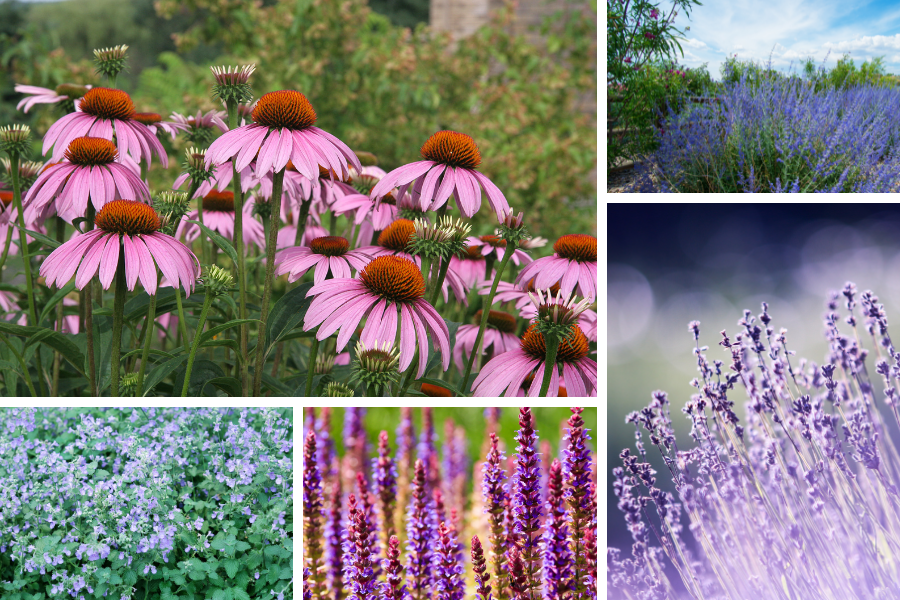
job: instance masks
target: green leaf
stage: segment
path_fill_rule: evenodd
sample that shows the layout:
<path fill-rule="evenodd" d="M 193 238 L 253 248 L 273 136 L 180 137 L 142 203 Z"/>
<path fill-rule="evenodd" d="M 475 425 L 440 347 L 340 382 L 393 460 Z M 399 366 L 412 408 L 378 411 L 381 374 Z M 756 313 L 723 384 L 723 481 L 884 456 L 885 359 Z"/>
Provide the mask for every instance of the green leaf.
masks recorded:
<path fill-rule="evenodd" d="M 28 326 L 21 326 L 3 321 L 0 324 L 0 332 L 27 338 L 24 349 L 36 343 L 41 343 L 56 351 L 76 368 L 77 372 L 86 377 L 84 369 L 85 357 L 71 337 L 48 328 Z"/>
<path fill-rule="evenodd" d="M 234 327 L 247 323 L 263 323 L 257 319 L 237 319 L 211 328 L 200 336 L 200 343 L 211 339 L 220 333 Z"/>
<path fill-rule="evenodd" d="M 158 366 L 151 371 L 145 380 L 144 389 L 142 396 L 147 395 L 153 388 L 174 371 L 188 358 L 187 354 L 183 354 L 167 361 Z"/>
<path fill-rule="evenodd" d="M 225 238 L 216 232 L 210 229 L 199 221 L 189 220 L 186 222 L 198 225 L 205 234 L 212 239 L 214 243 L 230 257 L 236 265 L 238 261 L 238 255 L 231 243 Z"/>
<path fill-rule="evenodd" d="M 189 572 L 189 576 L 192 580 L 199 581 L 206 579 L 206 573 L 202 571 L 196 570 L 192 570 Z"/>
<path fill-rule="evenodd" d="M 221 550 L 225 548 L 225 544 L 224 540 L 220 539 L 214 539 L 210 544 L 212 548 L 217 550 Z"/>
<path fill-rule="evenodd" d="M 204 359 L 195 360 L 191 374 L 191 380 L 187 390 L 187 395 L 191 397 L 207 395 L 214 395 L 214 391 L 206 390 L 206 383 L 211 379 L 224 377 L 224 373 L 220 365 L 214 362 Z M 176 394 L 180 396 L 181 391 L 184 384 L 184 370 L 180 370 L 174 378 L 174 387 Z"/>
<path fill-rule="evenodd" d="M 235 600 L 251 600 L 250 595 L 243 589 L 236 587 L 231 588 Z"/>
<path fill-rule="evenodd" d="M 234 559 L 225 559 L 224 564 L 225 570 L 229 578 L 234 578 L 237 573 L 240 569 L 240 562 Z"/>
<path fill-rule="evenodd" d="M 225 595 L 222 589 L 217 589 L 213 591 L 213 600 L 225 600 Z"/>
<path fill-rule="evenodd" d="M 184 575 L 179 573 L 172 576 L 171 580 L 175 583 L 179 585 L 185 585 L 186 583 L 185 577 L 183 576 Z"/>
<path fill-rule="evenodd" d="M 279 571 L 274 568 L 269 568 L 267 576 L 267 580 L 269 584 L 273 584 L 279 580 Z"/>
<path fill-rule="evenodd" d="M 280 572 L 278 578 L 281 579 L 291 579 L 293 575 L 292 574 L 292 569 L 289 567 L 283 567 Z"/>
<path fill-rule="evenodd" d="M 137 576 L 136 572 L 132 570 L 129 570 L 125 572 L 123 579 L 126 585 L 133 586 L 137 581 Z"/>
<path fill-rule="evenodd" d="M 20 230 L 24 230 L 29 236 L 45 245 L 52 249 L 58 248 L 62 243 L 55 240 L 49 237 L 38 232 L 33 231 L 22 227 L 16 224 L 16 228 Z"/>
<path fill-rule="evenodd" d="M 306 283 L 286 293 L 273 307 L 267 319 L 266 338 L 267 349 L 279 341 L 301 323 L 313 298 L 307 298 L 307 293 L 312 287 L 313 283 Z"/>
<path fill-rule="evenodd" d="M 74 279 L 61 288 L 50 298 L 39 316 L 38 323 L 43 323 L 46 318 L 51 314 L 51 312 L 64 297 L 75 289 L 75 282 Z"/>
<path fill-rule="evenodd" d="M 108 583 L 101 583 L 94 587 L 94 598 L 102 598 L 105 594 L 109 587 Z"/>
<path fill-rule="evenodd" d="M 265 387 L 275 395 L 282 396 L 293 396 L 293 390 L 279 380 L 264 372 L 262 378 L 262 385 Z"/>
<path fill-rule="evenodd" d="M 279 552 L 279 547 L 274 545 L 270 545 L 265 547 L 264 551 L 265 555 L 273 557 L 278 556 Z"/>

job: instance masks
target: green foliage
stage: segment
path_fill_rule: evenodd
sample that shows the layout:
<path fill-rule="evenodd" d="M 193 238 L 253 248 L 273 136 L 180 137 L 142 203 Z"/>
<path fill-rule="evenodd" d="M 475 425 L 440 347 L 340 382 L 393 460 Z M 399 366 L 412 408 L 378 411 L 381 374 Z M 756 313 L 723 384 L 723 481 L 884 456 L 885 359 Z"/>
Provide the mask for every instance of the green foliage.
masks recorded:
<path fill-rule="evenodd" d="M 807 58 L 802 64 L 803 78 L 815 85 L 815 91 L 817 92 L 827 89 L 843 89 L 863 85 L 872 85 L 878 87 L 896 87 L 898 83 L 898 78 L 885 72 L 884 57 L 876 57 L 872 60 L 863 62 L 858 69 L 848 54 L 844 54 L 833 69 L 829 70 L 822 67 L 817 69 L 812 58 Z"/>

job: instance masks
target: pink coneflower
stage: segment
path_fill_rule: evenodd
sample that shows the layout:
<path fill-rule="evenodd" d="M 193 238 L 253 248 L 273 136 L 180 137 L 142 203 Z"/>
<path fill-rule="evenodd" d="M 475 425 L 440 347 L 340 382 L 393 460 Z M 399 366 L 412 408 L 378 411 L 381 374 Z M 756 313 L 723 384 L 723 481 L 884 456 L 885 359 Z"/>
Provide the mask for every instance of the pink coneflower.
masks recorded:
<path fill-rule="evenodd" d="M 11 321 L 15 320 L 17 325 L 27 326 L 27 316 L 26 311 L 22 311 L 15 299 L 12 293 L 4 291 L 0 291 L 0 311 L 3 315 L 3 319 L 7 321 Z M 18 313 L 18 319 L 15 318 Z"/>
<path fill-rule="evenodd" d="M 354 222 L 358 225 L 362 224 L 366 218 L 370 218 L 374 229 L 378 231 L 382 230 L 399 217 L 399 212 L 396 200 L 396 190 L 392 190 L 385 194 L 377 205 L 369 196 L 376 184 L 384 177 L 385 173 L 382 169 L 372 166 L 363 167 L 362 173 L 355 173 L 351 176 L 350 185 L 356 190 L 357 194 L 347 194 L 333 203 L 331 209 L 335 214 L 340 215 L 348 212 L 355 211 Z"/>
<path fill-rule="evenodd" d="M 481 207 L 481 188 L 486 194 L 491 207 L 502 221 L 504 214 L 509 211 L 509 206 L 502 192 L 486 176 L 475 170 L 481 161 L 480 153 L 473 139 L 467 135 L 451 131 L 439 131 L 430 137 L 421 148 L 421 155 L 425 160 L 407 164 L 392 171 L 382 178 L 371 192 L 371 198 L 377 203 L 395 187 L 399 188 L 400 197 L 411 187 L 411 197 L 424 210 L 436 210 L 445 204 L 451 195 L 455 198 L 458 207 L 465 217 L 472 217 Z"/>
<path fill-rule="evenodd" d="M 63 84 L 59 86 L 54 90 L 42 87 L 20 84 L 16 84 L 13 91 L 28 95 L 27 97 L 20 100 L 16 107 L 17 110 L 22 110 L 26 114 L 35 104 L 48 104 L 80 99 L 92 86 L 88 85 L 82 86 L 74 84 Z"/>
<path fill-rule="evenodd" d="M 289 213 L 288 217 L 290 223 L 279 228 L 276 247 L 277 250 L 285 249 L 295 247 L 297 225 L 295 224 L 293 215 Z M 303 233 L 300 243 L 303 246 L 309 246 L 315 238 L 326 237 L 330 235 L 327 229 L 316 223 L 312 214 L 307 220 L 307 226 Z"/>
<path fill-rule="evenodd" d="M 103 289 L 109 289 L 118 269 L 120 252 L 124 253 L 124 264 L 127 289 L 133 290 L 138 278 L 149 295 L 155 294 L 157 287 L 156 265 L 164 276 L 190 293 L 200 272 L 199 262 L 194 254 L 185 246 L 172 237 L 159 232 L 160 220 L 153 208 L 146 204 L 131 200 L 115 200 L 106 204 L 95 216 L 95 229 L 67 241 L 53 251 L 44 261 L 40 268 L 40 275 L 44 277 L 47 284 L 63 287 L 74 275 L 77 289 L 83 289 L 97 273 Z"/>
<path fill-rule="evenodd" d="M 348 165 L 361 169 L 358 158 L 344 143 L 334 136 L 314 126 L 316 114 L 312 106 L 303 94 L 292 90 L 284 90 L 265 94 L 260 98 L 252 112 L 253 123 L 227 132 L 212 143 L 206 154 L 206 165 L 217 164 L 233 159 L 239 172 L 256 159 L 256 174 L 284 169 L 289 159 L 299 172 L 310 179 L 318 178 L 320 161 L 329 170 L 339 173 L 342 179 L 349 176 Z"/>
<path fill-rule="evenodd" d="M 111 140 L 115 134 L 120 155 L 129 154 L 138 162 L 145 159 L 149 167 L 151 160 L 151 152 L 156 152 L 164 168 L 168 166 L 168 160 L 166 152 L 154 133 L 150 128 L 134 119 L 135 111 L 134 106 L 129 95 L 123 91 L 109 88 L 97 87 L 88 91 L 81 100 L 76 103 L 76 111 L 62 117 L 51 126 L 44 138 L 42 154 L 46 154 L 52 145 L 53 149 L 52 161 L 60 161 L 70 142 L 75 138 L 84 136 L 97 137 Z"/>
<path fill-rule="evenodd" d="M 482 369 L 473 383 L 474 396 L 500 396 L 507 392 L 513 397 L 527 377 L 533 373 L 534 378 L 528 390 L 528 396 L 533 397 L 538 395 L 543 377 L 546 354 L 546 348 L 543 335 L 534 329 L 534 325 L 530 325 L 521 338 L 520 347 L 492 358 Z M 580 397 L 596 394 L 597 370 L 596 362 L 587 357 L 589 350 L 587 338 L 575 324 L 572 336 L 559 341 L 555 367 L 561 365 L 570 396 Z M 553 368 L 547 397 L 557 397 L 559 390 L 559 369 Z"/>
<path fill-rule="evenodd" d="M 486 277 L 486 258 L 482 255 L 480 246 L 471 246 L 466 249 L 466 254 L 461 257 L 454 256 L 450 258 L 449 268 L 455 271 L 469 289 L 485 281 Z"/>
<path fill-rule="evenodd" d="M 478 237 L 471 236 L 467 239 L 469 248 L 476 247 L 480 249 L 482 255 L 486 257 L 494 253 L 497 260 L 502 260 L 505 254 L 507 243 L 504 239 L 497 235 L 485 235 Z M 511 260 L 515 265 L 526 264 L 534 261 L 529 255 L 517 248 L 514 252 Z"/>
<path fill-rule="evenodd" d="M 325 280 L 330 270 L 333 278 L 351 278 L 351 268 L 358 271 L 374 258 L 357 250 L 349 250 L 349 243 L 345 238 L 336 236 L 326 236 L 313 239 L 309 246 L 294 247 L 281 250 L 276 256 L 275 262 L 276 266 L 275 275 L 289 274 L 288 281 L 293 282 L 299 280 L 310 268 L 315 267 L 314 278 L 314 283 L 318 284 Z"/>
<path fill-rule="evenodd" d="M 308 331 L 318 326 L 316 337 L 321 341 L 340 330 L 337 340 L 336 351 L 342 350 L 353 334 L 358 323 L 365 317 L 366 322 L 359 340 L 368 347 L 385 340 L 394 341 L 399 326 L 400 336 L 400 371 L 404 371 L 412 362 L 417 343 L 419 351 L 418 378 L 424 374 L 428 356 L 428 340 L 431 336 L 433 348 L 440 349 L 444 371 L 448 368 L 450 359 L 449 332 L 444 321 L 433 307 L 424 299 L 425 283 L 420 270 L 413 261 L 397 256 L 383 256 L 374 259 L 363 268 L 355 279 L 339 278 L 325 281 L 312 287 L 307 296 L 316 296 L 307 311 L 304 321 L 304 330 Z"/>
<path fill-rule="evenodd" d="M 186 116 L 173 112 L 169 117 L 172 122 L 185 126 L 185 130 L 189 132 L 188 137 L 191 141 L 202 143 L 203 140 L 208 140 L 212 134 L 214 129 L 218 129 L 223 133 L 228 131 L 228 127 L 225 121 L 228 114 L 224 111 L 211 110 L 205 113 L 199 110 L 195 116 L 188 115 Z"/>
<path fill-rule="evenodd" d="M 526 282 L 524 286 L 518 283 L 499 282 L 492 304 L 511 302 L 515 302 L 515 308 L 522 311 L 524 307 L 531 305 L 531 301 L 528 294 L 536 291 L 533 278 Z M 478 295 L 488 295 L 493 282 L 493 276 L 478 284 Z M 559 289 L 559 285 L 554 285 L 549 288 L 549 291 L 555 294 Z"/>
<path fill-rule="evenodd" d="M 190 127 L 186 124 L 175 121 L 163 121 L 161 115 L 157 113 L 147 112 L 135 112 L 132 118 L 136 121 L 145 125 L 156 135 L 161 131 L 170 134 L 173 141 L 174 141 L 178 133 L 184 131 L 189 131 Z"/>
<path fill-rule="evenodd" d="M 579 314 L 576 321 L 583 333 L 590 342 L 597 342 L 597 313 L 589 309 L 587 309 Z M 538 308 L 532 303 L 521 308 L 519 315 L 522 318 L 531 321 L 538 315 Z M 557 293 L 559 288 L 556 288 Z"/>
<path fill-rule="evenodd" d="M 68 222 L 86 215 L 89 198 L 96 211 L 109 202 L 121 198 L 150 200 L 150 193 L 147 186 L 133 170 L 117 161 L 119 157 L 116 146 L 106 138 L 78 137 L 69 142 L 62 162 L 49 165 L 39 176 L 24 198 L 23 209 L 26 221 L 42 220 L 55 213 Z"/>
<path fill-rule="evenodd" d="M 235 217 L 234 197 L 233 192 L 227 191 L 212 190 L 202 198 L 203 215 L 202 223 L 230 241 L 233 237 Z M 265 249 L 265 232 L 262 224 L 252 216 L 252 202 L 247 201 L 243 206 L 243 225 L 244 241 L 246 245 L 253 243 L 261 249 Z M 175 238 L 182 238 L 188 242 L 192 242 L 200 236 L 201 230 L 197 225 L 186 222 L 190 220 L 198 220 L 199 211 L 195 209 L 186 214 L 176 230 Z"/>
<path fill-rule="evenodd" d="M 519 345 L 520 340 L 516 334 L 516 318 L 506 312 L 491 310 L 488 316 L 488 326 L 484 332 L 482 346 L 482 355 L 487 355 L 490 349 L 490 355 L 495 356 L 514 349 Z M 453 352 L 454 362 L 458 370 L 462 373 L 472 352 L 477 336 L 482 317 L 482 310 L 478 310 L 473 319 L 474 325 L 470 324 L 461 325 L 457 331 Z"/>
<path fill-rule="evenodd" d="M 597 237 L 581 234 L 571 234 L 560 237 L 554 245 L 555 255 L 538 259 L 523 268 L 517 277 L 516 284 L 534 278 L 534 287 L 545 290 L 558 283 L 564 296 L 570 296 L 577 286 L 579 295 L 593 302 L 596 298 L 597 274 Z"/>

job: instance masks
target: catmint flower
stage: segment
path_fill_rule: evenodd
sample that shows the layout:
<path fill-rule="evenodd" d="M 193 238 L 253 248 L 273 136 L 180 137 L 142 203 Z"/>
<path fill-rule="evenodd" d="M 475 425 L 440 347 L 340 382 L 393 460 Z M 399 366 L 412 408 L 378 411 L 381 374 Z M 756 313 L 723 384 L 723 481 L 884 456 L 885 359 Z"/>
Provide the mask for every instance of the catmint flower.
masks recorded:
<path fill-rule="evenodd" d="M 259 579 L 260 575 L 258 571 L 256 573 L 255 571 L 254 577 L 257 581 Z M 304 569 L 308 571 L 308 568 L 306 568 Z"/>

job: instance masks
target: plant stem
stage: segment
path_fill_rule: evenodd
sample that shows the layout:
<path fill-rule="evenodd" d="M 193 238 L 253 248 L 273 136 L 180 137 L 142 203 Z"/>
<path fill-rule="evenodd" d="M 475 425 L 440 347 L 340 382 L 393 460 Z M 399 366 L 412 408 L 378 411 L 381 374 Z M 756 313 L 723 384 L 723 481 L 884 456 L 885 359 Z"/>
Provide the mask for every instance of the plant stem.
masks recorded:
<path fill-rule="evenodd" d="M 256 359 L 254 375 L 253 396 L 259 396 L 266 352 L 265 344 L 266 328 L 273 279 L 275 256 L 277 241 L 277 235 L 280 219 L 280 208 L 285 168 L 274 173 L 271 211 L 272 217 L 266 244 L 266 267 L 263 296 L 261 306 L 261 313 L 256 353 Z"/>
<path fill-rule="evenodd" d="M 307 378 L 305 392 L 305 397 L 310 397 L 312 390 L 312 384 L 315 372 L 315 367 L 319 343 L 319 341 L 315 334 L 318 330 L 317 327 L 312 338 L 312 343 L 309 356 L 307 374 Z"/>
<path fill-rule="evenodd" d="M 448 270 L 450 259 L 448 257 L 442 260 L 435 288 L 432 292 L 430 302 L 432 306 L 434 306 L 438 298 Z"/>
<path fill-rule="evenodd" d="M 300 214 L 299 214 L 296 227 L 295 240 L 295 246 L 301 246 L 306 227 L 310 208 L 313 199 L 311 199 L 301 200 Z"/>
<path fill-rule="evenodd" d="M 184 382 L 180 396 L 185 397 L 189 388 L 190 378 L 194 360 L 209 308 L 213 298 L 213 294 L 207 289 L 203 306 L 201 312 L 197 329 L 192 343 L 185 374 Z"/>
<path fill-rule="evenodd" d="M 141 356 L 137 382 L 137 393 L 142 396 L 143 394 L 143 384 L 145 371 L 155 324 L 156 294 L 151 296 L 144 328 L 145 332 L 144 337 L 144 344 Z"/>
<path fill-rule="evenodd" d="M 507 264 L 510 260 L 516 248 L 515 242 L 509 242 L 507 249 L 499 266 L 489 294 L 484 300 L 481 321 L 476 339 L 474 344 L 472 353 L 469 358 L 460 389 L 461 393 L 468 394 L 468 381 L 476 355 L 481 355 L 481 345 L 487 324 L 491 306 L 504 270 Z"/>
<path fill-rule="evenodd" d="M 188 342 L 186 324 L 182 302 L 180 288 L 175 287 L 175 291 L 178 314 L 178 327 L 182 340 L 182 344 L 186 349 Z"/>
<path fill-rule="evenodd" d="M 83 295 L 79 298 L 84 300 L 84 323 L 89 365 L 89 377 L 91 394 L 92 398 L 97 396 L 96 373 L 95 357 L 93 339 L 94 335 L 92 315 L 93 292 L 92 294 L 93 281 L 93 277 L 87 284 L 83 290 Z M 93 229 L 95 213 L 95 209 L 92 202 L 87 203 L 85 233 Z"/>
<path fill-rule="evenodd" d="M 13 229 L 12 225 L 7 225 L 7 233 L 3 251 L 0 257 L 0 281 L 2 281 L 2 270 L 5 264 L 12 239 Z"/>
<path fill-rule="evenodd" d="M 51 396 L 58 397 L 59 375 L 61 360 L 61 354 L 55 350 L 53 360 L 52 373 Z M 62 298 L 56 308 L 56 331 L 62 332 L 64 313 L 64 304 Z M 57 216 L 55 220 L 56 222 L 56 240 L 62 242 L 64 237 L 65 227 L 65 222 Z"/>
<path fill-rule="evenodd" d="M 244 198 L 240 183 L 240 177 L 232 161 L 233 176 L 232 181 L 232 186 L 234 198 L 235 216 L 233 239 L 233 244 L 238 256 L 238 262 L 236 266 L 236 279 L 239 292 L 240 319 L 247 319 L 246 297 L 247 291 L 245 256 L 246 251 L 243 244 L 242 215 Z M 249 330 L 247 323 L 242 323 L 239 327 L 240 366 L 242 394 L 247 397 L 249 389 L 249 368 L 248 345 Z M 233 130 L 238 126 L 239 116 L 239 106 L 237 102 L 230 100 L 226 104 L 229 130 Z"/>
<path fill-rule="evenodd" d="M 557 335 L 550 333 L 543 334 L 546 347 L 546 356 L 544 366 L 544 373 L 540 390 L 539 397 L 546 397 L 551 381 L 553 371 L 556 369 L 556 359 L 559 343 L 559 339 Z"/>
<path fill-rule="evenodd" d="M 110 364 L 111 370 L 111 394 L 114 398 L 119 396 L 119 389 L 121 341 L 123 324 L 125 297 L 127 293 L 125 274 L 125 261 L 124 250 L 120 249 L 119 259 L 115 277 L 115 289 L 113 313 L 111 360 Z"/>

